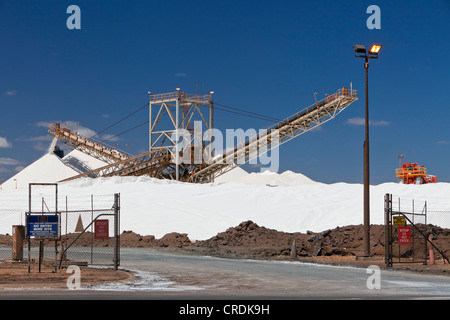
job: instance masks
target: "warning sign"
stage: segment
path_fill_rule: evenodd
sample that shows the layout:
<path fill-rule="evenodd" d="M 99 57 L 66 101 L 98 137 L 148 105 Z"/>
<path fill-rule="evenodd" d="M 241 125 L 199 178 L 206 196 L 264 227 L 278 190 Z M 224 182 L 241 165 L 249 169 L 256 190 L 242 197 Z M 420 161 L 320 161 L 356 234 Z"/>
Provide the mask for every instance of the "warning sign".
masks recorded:
<path fill-rule="evenodd" d="M 27 237 L 38 237 L 57 238 L 59 234 L 59 219 L 58 215 L 27 215 Z"/>
<path fill-rule="evenodd" d="M 406 224 L 406 220 L 404 216 L 394 216 L 393 218 L 393 222 L 394 226 L 404 226 Z"/>
<path fill-rule="evenodd" d="M 97 239 L 108 239 L 109 237 L 109 220 L 105 219 L 97 219 L 99 220 L 95 220 L 94 229 L 94 238 Z"/>
<path fill-rule="evenodd" d="M 411 227 L 407 226 L 402 226 L 404 227 L 398 227 L 398 241 L 399 245 L 409 245 L 411 241 Z"/>

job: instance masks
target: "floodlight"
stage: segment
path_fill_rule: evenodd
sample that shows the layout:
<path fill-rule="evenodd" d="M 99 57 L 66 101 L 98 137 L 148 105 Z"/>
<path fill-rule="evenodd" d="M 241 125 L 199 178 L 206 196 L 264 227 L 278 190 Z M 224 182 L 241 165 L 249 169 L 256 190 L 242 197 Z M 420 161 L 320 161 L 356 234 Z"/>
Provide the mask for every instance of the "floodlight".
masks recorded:
<path fill-rule="evenodd" d="M 361 45 L 354 45 L 353 48 L 356 54 L 357 53 L 364 53 L 364 54 L 366 53 L 366 49 L 365 46 Z"/>
<path fill-rule="evenodd" d="M 371 54 L 378 55 L 379 52 L 382 47 L 382 45 L 378 44 L 372 44 L 372 45 L 369 50 L 370 55 Z"/>

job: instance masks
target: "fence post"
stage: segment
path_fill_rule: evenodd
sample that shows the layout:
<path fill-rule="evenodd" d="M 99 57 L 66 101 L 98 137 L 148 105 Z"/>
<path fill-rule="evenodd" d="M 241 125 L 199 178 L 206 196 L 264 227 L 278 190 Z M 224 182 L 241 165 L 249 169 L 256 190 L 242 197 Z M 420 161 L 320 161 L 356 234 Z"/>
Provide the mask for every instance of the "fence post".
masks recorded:
<path fill-rule="evenodd" d="M 390 194 L 385 194 L 385 206 L 384 204 L 385 210 L 385 263 L 386 267 L 392 267 L 391 260 L 391 221 L 392 199 Z"/>
<path fill-rule="evenodd" d="M 19 260 L 19 261 L 23 260 L 23 244 L 25 237 L 25 227 L 22 225 L 13 225 L 12 230 L 12 244 L 13 242 L 12 259 L 15 260 Z"/>
<path fill-rule="evenodd" d="M 116 193 L 115 195 L 114 193 L 114 239 L 115 243 L 114 248 L 114 270 L 118 270 L 118 267 L 120 263 L 120 246 L 119 223 L 120 219 L 119 215 L 120 211 L 120 194 Z"/>

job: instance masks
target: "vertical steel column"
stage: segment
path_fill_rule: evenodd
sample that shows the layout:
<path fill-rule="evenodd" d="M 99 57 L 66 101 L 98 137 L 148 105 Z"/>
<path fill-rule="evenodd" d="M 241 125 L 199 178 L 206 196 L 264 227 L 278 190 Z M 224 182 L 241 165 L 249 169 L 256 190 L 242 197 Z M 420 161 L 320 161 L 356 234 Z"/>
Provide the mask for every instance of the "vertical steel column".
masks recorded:
<path fill-rule="evenodd" d="M 29 184 L 29 207 L 28 212 L 26 215 L 26 223 L 25 221 L 26 227 L 26 234 L 28 235 L 29 234 L 29 230 L 28 219 L 31 212 L 31 184 Z M 31 265 L 31 240 L 29 236 L 28 237 L 27 235 L 28 246 L 28 273 L 30 273 Z"/>
<path fill-rule="evenodd" d="M 40 240 L 39 243 L 39 248 L 38 265 L 38 272 L 41 273 L 41 267 L 44 254 L 43 240 Z"/>
<path fill-rule="evenodd" d="M 366 92 L 365 101 L 365 130 L 364 153 L 364 248 L 365 256 L 370 256 L 370 184 L 369 161 L 369 110 L 368 87 L 368 76 L 369 60 L 366 54 L 366 60 L 364 65 L 365 71 L 365 88 Z"/>
<path fill-rule="evenodd" d="M 93 254 L 94 238 L 94 234 L 93 225 L 91 225 L 91 233 L 90 238 L 91 242 L 90 251 L 90 256 L 91 262 L 89 263 L 93 264 Z M 91 194 L 91 221 L 94 221 L 94 207 L 93 202 L 94 202 L 93 198 L 93 194 Z"/>
<path fill-rule="evenodd" d="M 119 231 L 120 215 L 119 217 L 120 209 L 120 194 L 115 193 L 117 194 L 114 194 L 114 237 L 115 241 L 114 250 L 114 270 L 118 270 L 118 266 L 120 265 L 120 238 Z"/>
<path fill-rule="evenodd" d="M 214 106 L 211 95 L 210 93 L 209 110 L 209 136 L 209 149 L 208 156 L 211 156 L 209 157 L 214 158 L 215 155 L 212 152 L 212 150 L 215 150 L 213 146 L 213 138 L 212 131 L 214 127 Z M 210 182 L 214 182 L 214 175 L 212 172 L 209 178 L 210 180 Z M 211 161 L 213 159 L 208 159 L 208 161 Z"/>
<path fill-rule="evenodd" d="M 176 156 L 175 154 L 176 168 L 176 181 L 179 181 L 179 124 L 180 126 L 179 118 L 179 114 L 180 98 L 179 91 L 178 94 L 176 101 L 176 114 L 175 127 L 176 133 L 175 131 L 176 137 L 175 146 L 175 150 Z"/>
<path fill-rule="evenodd" d="M 151 92 L 149 92 L 150 96 L 149 107 L 149 151 L 152 151 L 152 136 L 153 132 L 152 111 L 152 105 L 151 96 Z"/>
<path fill-rule="evenodd" d="M 58 272 L 57 271 L 57 268 L 58 248 L 57 240 L 54 241 L 55 247 L 55 260 L 54 273 Z"/>
<path fill-rule="evenodd" d="M 391 227 L 392 205 L 392 195 L 388 194 L 385 194 L 385 201 L 384 205 L 385 209 L 385 263 L 386 267 L 392 267 L 392 249 L 391 244 L 392 246 L 391 233 Z"/>

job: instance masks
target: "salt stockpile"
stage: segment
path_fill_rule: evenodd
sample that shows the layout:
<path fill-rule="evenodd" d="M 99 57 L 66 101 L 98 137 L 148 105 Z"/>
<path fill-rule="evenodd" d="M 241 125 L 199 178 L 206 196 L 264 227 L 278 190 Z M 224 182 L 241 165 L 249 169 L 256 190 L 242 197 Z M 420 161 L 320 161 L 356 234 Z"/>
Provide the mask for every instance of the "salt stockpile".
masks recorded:
<path fill-rule="evenodd" d="M 309 184 L 318 184 L 319 182 L 314 181 L 304 175 L 300 173 L 296 173 L 288 170 L 280 174 L 273 172 L 268 171 L 260 172 L 256 173 L 256 172 L 249 173 L 240 167 L 237 167 L 225 174 L 216 178 L 214 182 L 239 182 L 247 184 L 256 185 L 283 186 L 289 186 Z"/>
<path fill-rule="evenodd" d="M 75 149 L 68 154 L 63 158 L 64 163 L 78 171 L 80 173 L 82 173 L 96 169 L 107 165 L 108 163 L 102 161 L 98 159 L 88 155 L 80 151 Z"/>
<path fill-rule="evenodd" d="M 2 184 L 2 190 L 21 189 L 28 189 L 29 183 L 55 183 L 64 179 L 72 177 L 84 172 L 92 170 L 106 165 L 107 164 L 77 150 L 74 150 L 62 158 L 62 159 L 52 152 L 47 153 L 39 159 L 28 166 Z"/>
<path fill-rule="evenodd" d="M 143 177 L 84 178 L 59 184 L 58 193 L 63 204 L 65 195 L 72 199 L 90 199 L 90 195 L 99 196 L 107 195 L 112 197 L 114 193 L 121 193 L 121 231 L 130 230 L 143 235 L 154 235 L 157 239 L 170 232 L 187 233 L 191 240 L 205 240 L 244 221 L 251 220 L 261 226 L 286 232 L 305 232 L 309 230 L 319 232 L 339 226 L 360 225 L 363 221 L 363 185 L 344 183 L 327 184 L 315 182 L 301 174 L 288 171 L 281 174 L 273 173 L 249 173 L 238 167 L 208 184 L 193 184 Z M 25 212 L 28 204 L 28 182 L 54 182 L 77 174 L 77 170 L 70 168 L 77 164 L 84 168 L 102 164 L 82 153 L 69 153 L 63 160 L 49 153 L 23 170 L 10 180 L 17 179 L 19 189 L 15 190 L 15 184 L 0 191 L 0 210 L 6 209 L 21 213 Z M 371 224 L 384 224 L 384 195 L 388 193 L 410 199 L 426 200 L 429 210 L 441 210 L 441 216 L 429 215 L 428 223 L 450 228 L 450 200 L 446 200 L 450 191 L 450 183 L 436 183 L 424 185 L 404 185 L 396 183 L 385 183 L 371 187 Z M 11 233 L 11 225 L 0 225 L 0 234 Z M 10 223 L 20 224 L 19 218 Z M 415 204 L 419 209 L 419 200 Z"/>
<path fill-rule="evenodd" d="M 205 240 L 231 227 L 236 226 L 243 221 L 251 220 L 261 226 L 286 232 L 305 232 L 309 230 L 317 232 L 341 226 L 363 224 L 363 185 L 343 183 L 327 184 L 312 184 L 272 187 L 264 185 L 251 185 L 237 182 L 201 184 L 193 184 L 162 180 L 145 177 L 113 177 L 96 179 L 86 178 L 59 184 L 59 193 L 62 198 L 66 195 L 77 199 L 88 198 L 90 194 L 103 195 L 121 194 L 121 230 L 131 230 L 142 235 L 154 235 L 157 239 L 170 232 L 187 233 L 190 240 Z M 450 202 L 445 200 L 450 191 L 450 183 L 439 183 L 424 185 L 403 185 L 395 183 L 387 183 L 371 187 L 371 224 L 384 224 L 384 194 L 389 193 L 410 198 L 426 199 L 430 210 L 437 207 L 448 215 L 450 211 Z M 0 208 L 11 198 L 21 198 L 25 208 L 27 203 L 27 190 L 10 190 L 0 192 Z M 448 228 L 450 221 L 448 217 L 438 222 L 434 221 L 435 216 L 430 215 L 427 222 Z M 0 230 L 2 234 L 11 232 L 11 227 L 6 225 L 5 230 Z"/>
<path fill-rule="evenodd" d="M 25 168 L 2 184 L 2 190 L 21 189 L 28 189 L 29 183 L 53 183 L 66 178 L 77 175 L 79 173 L 66 165 L 58 156 L 53 153 L 48 153 Z"/>

